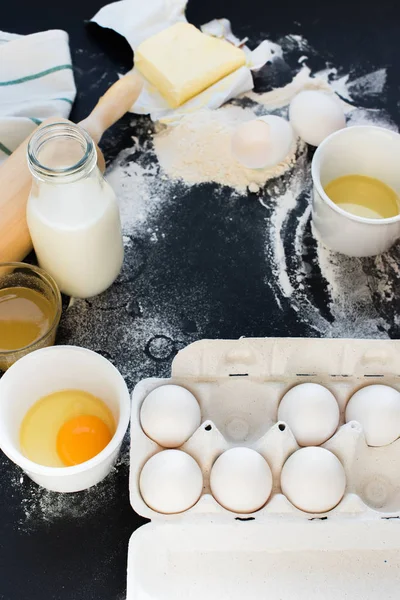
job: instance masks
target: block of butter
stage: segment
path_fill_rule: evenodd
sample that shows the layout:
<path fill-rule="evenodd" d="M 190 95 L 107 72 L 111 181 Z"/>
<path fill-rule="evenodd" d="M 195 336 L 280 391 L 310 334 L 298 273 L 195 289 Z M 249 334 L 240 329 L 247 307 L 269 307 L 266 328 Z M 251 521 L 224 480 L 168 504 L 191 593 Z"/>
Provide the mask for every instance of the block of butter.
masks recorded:
<path fill-rule="evenodd" d="M 150 83 L 154 85 L 172 108 L 176 108 L 242 66 L 246 63 L 245 52 L 224 40 L 206 35 L 189 23 L 179 22 L 144 41 L 135 52 L 135 66 Z"/>

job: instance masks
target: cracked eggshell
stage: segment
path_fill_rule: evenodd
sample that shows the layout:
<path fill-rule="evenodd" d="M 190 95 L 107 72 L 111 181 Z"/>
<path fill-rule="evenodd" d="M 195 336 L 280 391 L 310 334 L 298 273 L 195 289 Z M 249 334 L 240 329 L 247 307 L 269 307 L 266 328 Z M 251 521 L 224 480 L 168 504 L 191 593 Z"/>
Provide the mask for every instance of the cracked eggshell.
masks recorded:
<path fill-rule="evenodd" d="M 271 115 L 252 120 L 239 125 L 233 134 L 231 144 L 232 154 L 238 162 L 247 168 L 254 169 L 260 169 L 273 167 L 283 161 L 289 153 L 294 140 L 294 134 L 290 123 L 282 117 Z"/>
<path fill-rule="evenodd" d="M 337 429 L 339 424 L 340 412 L 339 407 L 334 395 L 326 388 L 320 384 L 312 383 L 303 383 L 292 388 L 285 394 L 280 403 L 278 409 L 278 420 L 286 422 L 296 439 L 297 443 L 301 446 L 317 446 L 324 443 L 334 434 Z"/>
<path fill-rule="evenodd" d="M 369 446 L 384 446 L 390 444 L 400 437 L 400 393 L 389 386 L 376 384 L 364 387 L 357 391 L 350 399 L 346 408 L 346 422 L 353 421 L 359 422 L 363 428 L 366 442 Z"/>

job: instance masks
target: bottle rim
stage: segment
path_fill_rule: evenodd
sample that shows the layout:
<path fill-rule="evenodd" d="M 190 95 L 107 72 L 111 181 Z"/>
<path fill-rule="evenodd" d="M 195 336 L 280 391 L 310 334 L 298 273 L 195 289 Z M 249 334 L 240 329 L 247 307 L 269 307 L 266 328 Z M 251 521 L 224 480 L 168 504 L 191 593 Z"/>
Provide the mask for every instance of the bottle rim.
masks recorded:
<path fill-rule="evenodd" d="M 62 182 L 77 180 L 89 174 L 97 164 L 97 155 L 93 141 L 87 132 L 79 126 L 69 122 L 56 122 L 41 127 L 34 132 L 29 141 L 27 149 L 27 159 L 29 168 L 33 176 L 43 181 Z M 51 167 L 42 163 L 39 157 L 41 151 L 45 145 L 50 143 L 58 138 L 62 138 L 75 140 L 81 145 L 82 151 L 82 155 L 77 161 L 70 165 L 62 167 Z"/>

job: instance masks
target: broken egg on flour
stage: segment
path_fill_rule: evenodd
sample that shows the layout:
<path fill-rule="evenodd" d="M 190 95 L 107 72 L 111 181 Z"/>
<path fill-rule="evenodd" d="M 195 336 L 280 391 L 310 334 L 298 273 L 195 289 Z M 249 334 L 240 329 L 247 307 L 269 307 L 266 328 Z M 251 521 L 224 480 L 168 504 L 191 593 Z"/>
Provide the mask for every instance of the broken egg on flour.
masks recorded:
<path fill-rule="evenodd" d="M 289 122 L 281 117 L 270 115 L 240 124 L 236 129 L 232 136 L 231 145 L 232 154 L 237 161 L 246 168 L 255 169 L 261 169 L 273 167 L 283 161 L 289 153 L 294 140 L 294 136 L 292 128 Z"/>

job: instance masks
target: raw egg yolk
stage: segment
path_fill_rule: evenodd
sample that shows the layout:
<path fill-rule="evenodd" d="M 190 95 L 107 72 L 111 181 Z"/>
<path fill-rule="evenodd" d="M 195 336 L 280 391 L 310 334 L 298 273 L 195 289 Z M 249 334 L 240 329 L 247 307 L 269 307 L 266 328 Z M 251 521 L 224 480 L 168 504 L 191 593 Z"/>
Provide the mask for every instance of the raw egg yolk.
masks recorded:
<path fill-rule="evenodd" d="M 64 423 L 58 432 L 56 445 L 58 454 L 65 466 L 73 466 L 84 462 L 92 458 L 104 449 L 110 441 L 112 437 L 109 427 L 98 417 L 89 415 L 83 415 L 71 419 Z"/>

